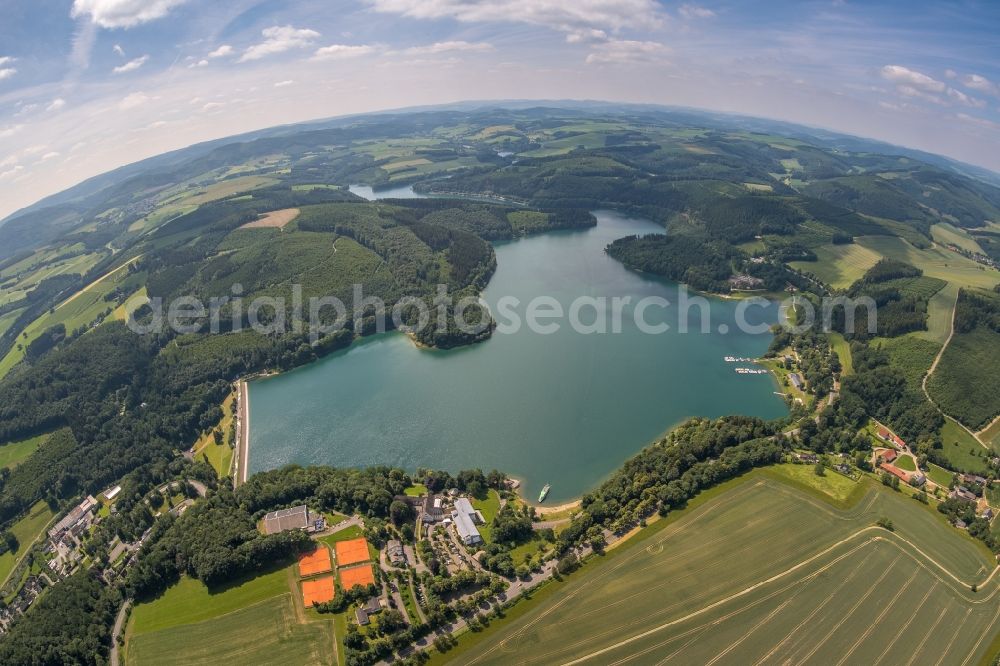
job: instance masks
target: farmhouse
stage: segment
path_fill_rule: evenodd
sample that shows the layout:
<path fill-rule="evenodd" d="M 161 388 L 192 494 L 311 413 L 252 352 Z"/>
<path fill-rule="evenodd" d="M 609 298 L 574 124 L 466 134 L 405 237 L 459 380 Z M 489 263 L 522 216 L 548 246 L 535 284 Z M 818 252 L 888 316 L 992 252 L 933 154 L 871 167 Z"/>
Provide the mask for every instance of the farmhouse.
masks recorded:
<path fill-rule="evenodd" d="M 309 508 L 305 505 L 301 505 L 291 508 L 267 513 L 264 519 L 264 533 L 269 535 L 295 529 L 305 530 L 309 532 L 322 531 L 325 527 L 325 520 L 322 516 L 311 518 Z"/>
<path fill-rule="evenodd" d="M 983 486 L 987 484 L 987 480 L 984 477 L 972 474 L 964 474 L 964 473 L 959 476 L 963 483 L 971 485 L 978 485 Z"/>
<path fill-rule="evenodd" d="M 356 618 L 357 624 L 361 626 L 367 626 L 370 622 L 369 617 L 363 608 L 358 608 L 356 611 Z"/>
<path fill-rule="evenodd" d="M 978 499 L 976 495 L 963 486 L 956 486 L 949 494 L 949 498 L 956 499 L 960 499 L 971 502 L 974 502 Z"/>
<path fill-rule="evenodd" d="M 110 488 L 103 493 L 105 497 L 108 501 L 114 500 L 115 497 L 120 493 L 122 489 L 121 485 L 117 485 L 111 488 Z"/>
<path fill-rule="evenodd" d="M 879 426 L 878 433 L 879 438 L 899 448 L 905 448 L 906 442 L 883 426 Z"/>
<path fill-rule="evenodd" d="M 455 509 L 452 515 L 459 536 L 463 543 L 467 545 L 475 545 L 484 542 L 476 526 L 478 524 L 483 524 L 485 521 L 481 513 L 473 508 L 471 504 L 467 498 L 461 497 L 455 501 Z"/>
<path fill-rule="evenodd" d="M 892 463 L 897 457 L 897 452 L 893 449 L 885 449 L 880 451 L 878 455 L 882 458 L 884 462 Z"/>
<path fill-rule="evenodd" d="M 889 463 L 882 463 L 880 466 L 881 469 L 907 483 L 910 483 L 910 475 L 905 471 Z"/>
<path fill-rule="evenodd" d="M 789 373 L 789 379 L 795 388 L 799 390 L 804 390 L 805 384 L 803 378 L 797 373 Z"/>

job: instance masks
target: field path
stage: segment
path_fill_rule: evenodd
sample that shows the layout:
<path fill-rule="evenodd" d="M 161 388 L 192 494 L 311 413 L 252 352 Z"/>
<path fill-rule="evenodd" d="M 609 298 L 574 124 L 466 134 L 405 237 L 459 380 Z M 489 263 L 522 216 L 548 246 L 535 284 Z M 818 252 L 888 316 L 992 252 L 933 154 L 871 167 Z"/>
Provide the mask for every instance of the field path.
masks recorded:
<path fill-rule="evenodd" d="M 933 362 L 929 369 L 925 374 L 922 381 L 922 389 L 928 401 L 938 409 L 945 416 L 952 419 L 955 423 L 965 430 L 975 441 L 988 450 L 992 450 L 989 445 L 982 440 L 977 433 L 973 431 L 958 420 L 950 416 L 934 401 L 927 388 L 927 384 L 928 380 L 935 371 L 945 351 L 952 340 L 955 332 L 955 319 L 957 315 L 957 295 L 956 301 L 953 307 L 949 334 L 948 337 L 935 357 Z"/>
<path fill-rule="evenodd" d="M 56 306 L 56 310 L 60 309 L 73 301 L 81 295 L 107 279 L 141 259 L 143 255 L 139 255 L 122 265 L 108 272 L 82 288 L 73 294 L 61 303 Z"/>

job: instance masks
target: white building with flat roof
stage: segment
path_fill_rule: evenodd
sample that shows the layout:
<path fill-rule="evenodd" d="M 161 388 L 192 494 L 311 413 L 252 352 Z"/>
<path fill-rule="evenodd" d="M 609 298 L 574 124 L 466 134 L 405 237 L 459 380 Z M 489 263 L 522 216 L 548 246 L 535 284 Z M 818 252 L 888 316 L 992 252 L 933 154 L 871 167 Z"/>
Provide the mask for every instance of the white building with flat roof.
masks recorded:
<path fill-rule="evenodd" d="M 475 545 L 483 543 L 482 537 L 476 525 L 486 523 L 481 513 L 472 506 L 468 499 L 464 497 L 460 497 L 454 503 L 455 509 L 452 514 L 452 517 L 458 534 L 463 543 L 467 545 Z"/>

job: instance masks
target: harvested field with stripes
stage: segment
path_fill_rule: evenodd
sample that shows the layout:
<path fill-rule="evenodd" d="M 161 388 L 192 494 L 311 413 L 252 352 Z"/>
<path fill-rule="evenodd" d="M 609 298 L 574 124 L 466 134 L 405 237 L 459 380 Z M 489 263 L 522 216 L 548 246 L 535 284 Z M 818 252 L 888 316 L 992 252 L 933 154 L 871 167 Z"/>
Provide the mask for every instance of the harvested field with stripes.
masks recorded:
<path fill-rule="evenodd" d="M 823 499 L 819 490 L 801 490 L 780 481 L 777 472 L 751 473 L 674 518 L 649 527 L 646 534 L 587 565 L 552 592 L 542 591 L 527 612 L 514 612 L 443 657 L 451 663 L 474 664 L 670 664 L 978 664 L 988 650 L 1000 624 L 996 568 L 985 549 L 945 523 L 939 514 L 910 498 L 864 481 L 853 501 L 838 506 Z M 893 533 L 873 524 L 882 516 L 894 521 Z"/>

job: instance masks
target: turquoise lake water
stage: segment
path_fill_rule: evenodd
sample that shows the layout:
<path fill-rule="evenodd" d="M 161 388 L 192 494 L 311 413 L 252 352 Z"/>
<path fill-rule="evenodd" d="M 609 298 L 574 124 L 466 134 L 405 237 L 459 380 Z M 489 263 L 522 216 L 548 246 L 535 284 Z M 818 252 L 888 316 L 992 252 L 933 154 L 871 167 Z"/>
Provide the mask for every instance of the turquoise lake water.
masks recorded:
<path fill-rule="evenodd" d="M 413 470 L 419 466 L 457 471 L 464 468 L 500 469 L 524 481 L 526 496 L 534 500 L 544 484 L 551 483 L 550 504 L 576 497 L 599 484 L 628 458 L 686 417 L 740 413 L 774 419 L 788 412 L 770 375 L 739 375 L 724 356 L 755 357 L 765 353 L 772 335 L 740 332 L 736 325 L 738 301 L 709 299 L 711 333 L 700 334 L 700 309 L 689 310 L 690 333 L 679 333 L 678 285 L 627 270 L 603 252 L 607 244 L 625 235 L 663 232 L 658 224 L 598 210 L 599 226 L 588 230 L 552 233 L 496 245 L 498 268 L 483 296 L 495 313 L 499 298 L 513 296 L 523 303 L 516 311 L 524 320 L 526 303 L 538 295 L 552 296 L 567 309 L 575 297 L 632 297 L 632 303 L 621 308 L 622 333 L 578 334 L 562 319 L 560 330 L 546 336 L 523 327 L 515 333 L 498 333 L 482 344 L 451 351 L 418 350 L 403 334 L 390 333 L 363 340 L 349 349 L 289 373 L 252 382 L 250 389 L 251 423 L 250 472 L 292 463 L 342 466 L 391 465 Z M 670 331 L 655 335 L 642 332 L 634 321 L 634 304 L 647 295 L 669 299 L 671 307 L 648 307 L 645 318 L 650 324 L 668 323 Z M 747 308 L 746 319 L 754 325 L 777 320 L 777 306 Z M 593 308 L 584 308 L 579 319 L 589 324 L 596 316 Z"/>

